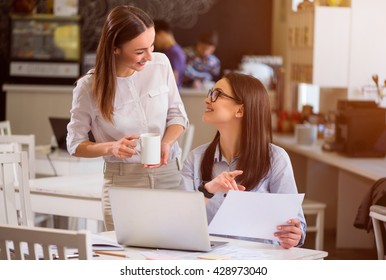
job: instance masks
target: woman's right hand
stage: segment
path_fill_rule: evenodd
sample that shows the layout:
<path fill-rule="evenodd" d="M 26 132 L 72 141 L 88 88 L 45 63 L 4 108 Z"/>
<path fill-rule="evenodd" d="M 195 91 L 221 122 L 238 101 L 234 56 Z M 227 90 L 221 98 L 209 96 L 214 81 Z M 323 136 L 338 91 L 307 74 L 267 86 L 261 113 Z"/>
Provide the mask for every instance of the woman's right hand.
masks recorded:
<path fill-rule="evenodd" d="M 238 185 L 235 180 L 235 176 L 236 177 L 244 172 L 241 170 L 236 170 L 228 172 L 223 172 L 209 182 L 205 184 L 205 189 L 210 193 L 222 192 L 226 193 L 230 190 L 236 190 L 243 191 L 247 188 L 241 185 Z"/>
<path fill-rule="evenodd" d="M 132 140 L 136 139 L 140 139 L 138 135 L 129 135 L 131 136 L 124 137 L 114 142 L 111 148 L 111 153 L 116 157 L 121 159 L 130 158 L 135 154 L 138 152 L 135 149 L 137 142 Z"/>

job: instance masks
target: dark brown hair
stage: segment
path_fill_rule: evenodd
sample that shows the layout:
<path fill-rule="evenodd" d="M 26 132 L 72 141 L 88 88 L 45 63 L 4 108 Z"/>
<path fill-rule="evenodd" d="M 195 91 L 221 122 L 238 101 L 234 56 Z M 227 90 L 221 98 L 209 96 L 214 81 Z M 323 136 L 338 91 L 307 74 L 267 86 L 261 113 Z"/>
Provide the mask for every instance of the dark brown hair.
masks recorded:
<path fill-rule="evenodd" d="M 96 99 L 98 107 L 104 119 L 112 122 L 113 104 L 115 96 L 116 84 L 116 69 L 114 53 L 114 49 L 120 47 L 125 43 L 135 38 L 147 29 L 155 25 L 152 20 L 145 12 L 138 8 L 130 6 L 119 6 L 112 9 L 108 15 L 103 27 L 98 47 L 96 53 L 96 63 L 94 72 L 93 93 Z"/>
<path fill-rule="evenodd" d="M 247 190 L 250 190 L 258 184 L 267 174 L 271 166 L 270 161 L 271 154 L 270 149 L 270 144 L 272 140 L 271 117 L 271 113 L 268 93 L 262 83 L 257 79 L 251 76 L 234 72 L 231 72 L 223 77 L 228 80 L 235 96 L 239 100 L 241 100 L 244 108 L 244 113 L 242 121 L 242 127 L 240 136 L 241 141 L 238 161 L 236 169 L 243 170 L 243 174 L 237 177 L 237 183 L 245 186 Z M 205 152 L 201 165 L 202 181 L 208 181 L 212 180 L 212 176 L 215 152 L 220 139 L 220 135 L 218 131 Z"/>
<path fill-rule="evenodd" d="M 213 31 L 209 31 L 201 34 L 198 40 L 198 42 L 205 43 L 203 44 L 211 45 L 217 47 L 218 43 L 218 36 L 217 32 Z"/>
<path fill-rule="evenodd" d="M 161 31 L 164 31 L 168 33 L 172 33 L 172 29 L 170 24 L 166 20 L 158 19 L 156 20 L 154 20 L 154 22 L 155 32 L 157 33 Z"/>

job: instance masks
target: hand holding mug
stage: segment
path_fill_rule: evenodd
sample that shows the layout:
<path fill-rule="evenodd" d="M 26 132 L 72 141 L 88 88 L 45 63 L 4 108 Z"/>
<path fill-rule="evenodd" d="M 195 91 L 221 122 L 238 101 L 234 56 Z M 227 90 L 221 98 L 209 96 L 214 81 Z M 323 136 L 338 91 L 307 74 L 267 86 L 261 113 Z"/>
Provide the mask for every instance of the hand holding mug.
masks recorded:
<path fill-rule="evenodd" d="M 112 146 L 112 154 L 116 157 L 121 159 L 130 158 L 135 154 L 137 153 L 135 149 L 135 148 L 137 144 L 135 140 L 140 138 L 136 135 L 129 135 L 131 136 L 124 137 L 119 140 L 114 142 Z"/>

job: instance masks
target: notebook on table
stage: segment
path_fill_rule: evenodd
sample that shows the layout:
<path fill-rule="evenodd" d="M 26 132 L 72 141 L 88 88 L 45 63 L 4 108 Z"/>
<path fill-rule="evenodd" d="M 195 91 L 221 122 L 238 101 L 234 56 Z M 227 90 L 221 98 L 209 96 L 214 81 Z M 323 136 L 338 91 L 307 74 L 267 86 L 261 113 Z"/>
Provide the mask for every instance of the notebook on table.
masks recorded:
<path fill-rule="evenodd" d="M 144 189 L 139 188 L 110 187 L 109 190 L 112 212 L 117 241 L 122 245 L 140 247 L 169 249 L 178 250 L 207 252 L 218 246 L 226 244 L 226 242 L 211 242 L 209 237 L 205 204 L 203 195 L 199 192 L 190 192 L 179 190 Z"/>

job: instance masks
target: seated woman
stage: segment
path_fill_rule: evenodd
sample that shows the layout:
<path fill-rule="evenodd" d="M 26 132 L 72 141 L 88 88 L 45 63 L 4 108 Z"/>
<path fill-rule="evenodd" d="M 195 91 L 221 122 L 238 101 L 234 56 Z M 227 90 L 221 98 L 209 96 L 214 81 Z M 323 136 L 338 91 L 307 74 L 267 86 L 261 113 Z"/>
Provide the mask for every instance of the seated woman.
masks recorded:
<path fill-rule="evenodd" d="M 212 142 L 202 145 L 191 151 L 183 163 L 181 187 L 191 191 L 202 191 L 206 197 L 208 221 L 210 222 L 218 210 L 224 199 L 226 193 L 230 190 L 248 191 L 266 193 L 298 193 L 289 156 L 283 149 L 271 143 L 272 134 L 271 125 L 271 114 L 268 94 L 265 88 L 259 80 L 249 75 L 231 72 L 218 81 L 205 99 L 206 108 L 203 117 L 203 121 L 215 126 L 218 130 Z M 284 248 L 289 248 L 303 245 L 305 237 L 306 224 L 302 209 L 297 216 L 289 220 L 287 225 L 278 225 L 276 235 L 280 241 L 280 245 Z M 269 240 L 262 240 L 267 243 L 276 243 Z M 246 213 L 246 215 L 253 215 L 253 213 Z"/>

